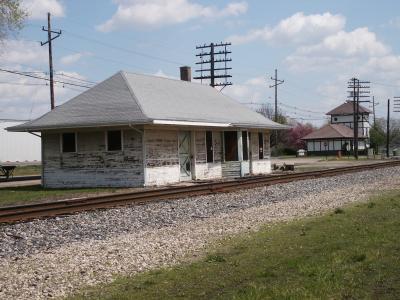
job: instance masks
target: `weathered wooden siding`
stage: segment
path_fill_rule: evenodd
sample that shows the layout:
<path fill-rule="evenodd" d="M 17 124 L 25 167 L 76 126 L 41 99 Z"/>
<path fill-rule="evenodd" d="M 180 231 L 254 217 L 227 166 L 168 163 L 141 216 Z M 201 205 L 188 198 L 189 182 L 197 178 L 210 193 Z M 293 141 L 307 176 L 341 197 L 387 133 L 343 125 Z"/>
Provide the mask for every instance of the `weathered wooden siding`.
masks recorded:
<path fill-rule="evenodd" d="M 195 179 L 213 179 L 222 177 L 221 162 L 222 151 L 221 144 L 221 132 L 217 131 L 213 131 L 213 136 L 214 162 L 207 163 L 206 138 L 206 131 L 195 131 L 195 141 L 196 163 L 195 170 L 196 174 Z"/>
<path fill-rule="evenodd" d="M 145 166 L 146 168 L 145 172 L 146 176 L 145 185 L 163 185 L 165 184 L 179 182 L 180 178 L 179 160 L 178 153 L 178 132 L 175 130 L 156 130 L 146 129 L 144 134 L 145 138 L 145 151 L 146 155 Z"/>
<path fill-rule="evenodd" d="M 264 132 L 264 159 L 269 160 L 270 160 L 271 156 L 270 141 L 270 133 L 268 132 Z"/>
<path fill-rule="evenodd" d="M 43 133 L 44 168 L 43 173 L 43 183 L 45 187 L 126 187 L 143 185 L 144 180 L 143 171 L 142 137 L 140 133 L 133 130 L 123 130 L 123 151 L 106 151 L 104 131 L 90 131 L 77 133 L 77 153 L 61 153 L 60 146 L 60 133 Z"/>
<path fill-rule="evenodd" d="M 229 178 L 236 178 L 241 176 L 241 162 L 239 161 L 229 161 L 221 163 L 221 167 L 222 177 Z"/>
<path fill-rule="evenodd" d="M 271 173 L 271 162 L 270 157 L 271 153 L 270 148 L 270 132 L 264 132 L 264 159 L 259 159 L 258 132 L 253 131 L 255 132 L 251 132 L 251 145 L 250 143 L 251 151 L 251 166 L 252 174 L 266 174 Z"/>
<path fill-rule="evenodd" d="M 204 131 L 197 131 L 193 134 L 195 134 L 195 150 L 196 154 L 195 156 L 196 160 L 196 164 L 205 164 L 207 161 L 206 141 L 206 132 Z"/>
<path fill-rule="evenodd" d="M 61 153 L 60 146 L 60 133 L 43 133 L 44 167 L 43 179 L 45 187 L 90 187 L 111 186 L 116 187 L 150 185 L 161 185 L 180 182 L 180 175 L 178 149 L 178 129 L 167 130 L 147 128 L 144 131 L 144 141 L 141 133 L 130 129 L 123 130 L 123 151 L 106 151 L 105 131 L 86 131 L 78 132 L 77 139 L 77 153 Z M 223 147 L 222 131 L 217 130 L 213 131 L 214 162 L 207 163 L 206 151 L 205 130 L 194 131 L 193 148 L 195 161 L 194 178 L 199 179 L 214 179 L 222 177 Z M 264 139 L 264 159 L 258 159 L 258 137 L 255 130 L 251 135 L 250 147 L 251 151 L 252 170 L 253 174 L 263 174 L 271 172 L 270 159 L 269 132 L 265 132 Z M 145 160 L 143 164 L 143 156 L 145 156 Z"/>

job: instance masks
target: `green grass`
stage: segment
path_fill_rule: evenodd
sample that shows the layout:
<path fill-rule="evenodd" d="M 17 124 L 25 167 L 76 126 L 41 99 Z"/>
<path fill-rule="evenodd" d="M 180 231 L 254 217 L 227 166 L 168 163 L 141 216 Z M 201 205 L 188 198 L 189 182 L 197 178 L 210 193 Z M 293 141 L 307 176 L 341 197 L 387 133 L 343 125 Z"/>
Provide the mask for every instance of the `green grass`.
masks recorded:
<path fill-rule="evenodd" d="M 117 300 L 132 299 L 396 299 L 400 298 L 400 190 L 366 203 L 343 207 L 324 216 L 309 218 L 298 221 L 266 227 L 258 232 L 226 240 L 205 256 L 202 260 L 170 268 L 153 271 L 129 278 L 118 278 L 111 284 L 88 289 L 82 294 L 68 299 L 113 299 Z"/>
<path fill-rule="evenodd" d="M 15 170 L 13 175 L 16 176 L 36 175 L 41 175 L 41 165 L 28 165 L 24 166 L 17 166 Z"/>
<path fill-rule="evenodd" d="M 3 188 L 0 189 L 0 207 L 5 206 L 38 202 L 46 200 L 51 200 L 69 198 L 89 195 L 93 195 L 97 193 L 104 192 L 111 193 L 119 191 L 122 191 L 122 189 L 110 188 L 93 188 L 71 189 L 45 189 L 38 185 L 34 186 L 26 186 Z"/>

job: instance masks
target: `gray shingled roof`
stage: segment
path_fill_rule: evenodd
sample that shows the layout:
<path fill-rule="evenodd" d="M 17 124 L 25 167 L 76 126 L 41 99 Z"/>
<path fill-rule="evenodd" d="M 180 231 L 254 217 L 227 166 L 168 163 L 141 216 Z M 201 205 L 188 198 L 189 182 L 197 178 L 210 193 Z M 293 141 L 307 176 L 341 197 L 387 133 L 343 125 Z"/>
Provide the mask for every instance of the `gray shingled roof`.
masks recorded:
<path fill-rule="evenodd" d="M 353 106 L 353 101 L 346 101 L 346 102 L 326 113 L 326 115 L 352 115 L 354 111 Z M 363 106 L 361 105 L 359 105 L 359 113 L 363 113 L 367 114 L 371 113 L 371 111 Z"/>
<path fill-rule="evenodd" d="M 303 137 L 302 140 L 324 139 L 343 138 L 353 138 L 354 134 L 353 129 L 341 124 L 328 124 L 318 129 Z M 364 136 L 360 136 L 359 138 L 365 138 Z"/>
<path fill-rule="evenodd" d="M 140 75 L 121 71 L 114 75 L 35 120 L 6 129 L 12 131 L 38 131 L 52 129 L 107 126 L 135 124 L 151 124 L 156 120 L 217 123 L 225 123 L 235 127 L 282 129 L 287 127 L 274 122 L 268 119 L 230 98 L 208 85 L 147 75 Z"/>

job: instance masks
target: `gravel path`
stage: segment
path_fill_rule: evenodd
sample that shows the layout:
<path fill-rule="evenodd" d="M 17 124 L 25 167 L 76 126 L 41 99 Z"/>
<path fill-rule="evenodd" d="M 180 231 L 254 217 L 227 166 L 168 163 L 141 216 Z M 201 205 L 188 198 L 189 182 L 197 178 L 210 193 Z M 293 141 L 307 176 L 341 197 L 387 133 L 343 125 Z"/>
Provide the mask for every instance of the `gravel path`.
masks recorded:
<path fill-rule="evenodd" d="M 216 240 L 226 235 L 255 230 L 265 223 L 290 219 L 323 212 L 350 202 L 366 200 L 371 194 L 385 190 L 398 188 L 400 181 L 400 166 L 377 170 L 326 178 L 296 182 L 229 193 L 194 197 L 178 200 L 85 213 L 65 217 L 4 226 L 0 226 L 0 299 L 44 299 L 66 295 L 83 286 L 112 281 L 113 274 L 131 274 L 167 265 L 172 265 L 202 254 L 203 249 Z"/>

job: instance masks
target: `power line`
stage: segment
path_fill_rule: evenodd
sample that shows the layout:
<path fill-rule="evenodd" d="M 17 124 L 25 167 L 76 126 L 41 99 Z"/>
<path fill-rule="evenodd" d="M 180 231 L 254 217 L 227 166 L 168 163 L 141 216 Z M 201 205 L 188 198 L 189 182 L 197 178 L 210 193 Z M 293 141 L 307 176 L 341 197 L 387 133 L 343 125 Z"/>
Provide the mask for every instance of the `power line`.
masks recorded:
<path fill-rule="evenodd" d="M 140 56 L 145 57 L 149 59 L 155 60 L 162 61 L 166 63 L 177 65 L 185 65 L 184 63 L 171 60 L 141 52 L 117 46 L 101 41 L 91 38 L 86 37 L 66 30 L 63 31 L 74 37 L 92 42 L 107 47 L 121 51 L 134 54 Z"/>
<path fill-rule="evenodd" d="M 316 118 L 316 116 L 308 115 L 303 114 L 305 113 L 300 113 L 291 109 L 288 110 L 293 110 L 288 112 L 297 116 L 295 117 L 297 118 L 307 120 L 328 120 L 329 118 L 330 117 L 326 117 Z M 259 106 L 265 105 L 265 103 L 247 102 L 239 102 L 240 104 L 249 105 L 261 105 Z M 267 104 L 269 105 L 273 105 L 273 104 L 268 102 Z M 296 118 L 294 117 L 290 116 L 292 117 L 290 118 Z"/>
<path fill-rule="evenodd" d="M 47 84 L 41 83 L 31 83 L 15 82 L 0 82 L 0 84 L 11 85 L 28 86 L 47 86 Z"/>
<path fill-rule="evenodd" d="M 372 84 L 384 86 L 391 87 L 400 88 L 400 85 L 389 84 L 385 83 L 373 82 L 371 82 Z"/>
<path fill-rule="evenodd" d="M 50 81 L 50 79 L 43 77 L 27 74 L 21 73 L 20 71 L 16 71 L 4 69 L 0 68 L 0 71 L 17 75 L 24 76 L 32 78 L 41 79 L 41 80 Z M 88 88 L 92 88 L 89 86 L 87 86 L 69 82 L 57 80 L 52 80 L 55 82 L 67 85 L 75 86 L 79 87 Z"/>
<path fill-rule="evenodd" d="M 93 81 L 87 80 L 80 78 L 74 76 L 68 75 L 62 72 L 58 73 L 55 74 L 55 75 L 69 78 L 73 79 L 77 81 L 93 84 L 97 84 L 98 83 Z"/>
<path fill-rule="evenodd" d="M 285 116 L 292 119 L 307 121 L 321 121 L 330 120 L 327 118 L 307 118 L 299 117 L 295 117 L 288 115 Z"/>
<path fill-rule="evenodd" d="M 324 112 L 320 112 L 304 109 L 294 106 L 289 105 L 284 103 L 280 101 L 278 103 L 282 105 L 283 106 L 284 106 L 298 110 L 311 113 L 318 114 L 325 114 Z"/>
<path fill-rule="evenodd" d="M 92 54 L 92 55 L 88 56 L 90 57 L 98 60 L 110 62 L 116 64 L 126 66 L 130 66 L 136 69 L 139 69 L 143 71 L 150 71 L 150 69 L 144 69 L 141 67 L 137 65 L 134 65 L 130 63 L 116 60 Z M 62 49 L 75 53 L 80 53 L 82 52 L 73 49 L 64 47 L 58 46 L 58 48 Z"/>

